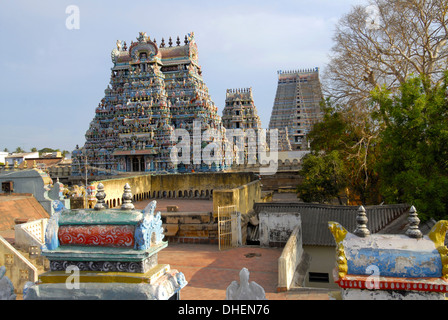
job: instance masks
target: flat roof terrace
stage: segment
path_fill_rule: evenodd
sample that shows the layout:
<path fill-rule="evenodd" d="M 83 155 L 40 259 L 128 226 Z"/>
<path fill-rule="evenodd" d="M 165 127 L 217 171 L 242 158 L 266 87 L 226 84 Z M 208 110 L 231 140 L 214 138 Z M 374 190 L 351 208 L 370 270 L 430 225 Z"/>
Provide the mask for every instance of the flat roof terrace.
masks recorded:
<path fill-rule="evenodd" d="M 178 212 L 213 212 L 213 200 L 193 199 L 185 199 L 173 198 L 165 199 L 163 198 L 159 199 L 153 198 L 155 199 L 150 199 L 134 202 L 135 208 L 141 210 L 145 208 L 151 201 L 155 200 L 157 203 L 155 211 L 168 212 L 167 206 L 172 206 L 174 205 L 178 207 Z"/>

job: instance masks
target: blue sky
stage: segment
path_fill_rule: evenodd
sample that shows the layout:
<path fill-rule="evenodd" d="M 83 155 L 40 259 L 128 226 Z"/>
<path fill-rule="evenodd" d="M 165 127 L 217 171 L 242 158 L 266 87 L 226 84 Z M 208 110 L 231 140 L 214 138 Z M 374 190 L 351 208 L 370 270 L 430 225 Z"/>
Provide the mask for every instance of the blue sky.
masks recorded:
<path fill-rule="evenodd" d="M 264 128 L 268 126 L 277 86 L 277 71 L 318 67 L 323 70 L 328 62 L 336 22 L 356 4 L 366 5 L 366 1 L 355 0 L 197 1 L 142 1 L 116 1 L 8 0 L 0 0 L 0 150 L 7 148 L 12 152 L 17 146 L 28 151 L 34 147 L 40 149 L 46 147 L 72 151 L 76 145 L 82 146 L 85 141 L 84 135 L 108 84 L 112 65 L 110 54 L 117 40 L 125 40 L 128 44 L 138 36 L 139 31 L 143 31 L 158 42 L 179 36 L 182 40 L 187 33 L 194 31 L 199 53 L 199 63 L 202 67 L 204 80 L 221 116 L 224 104 L 226 89 L 252 87 L 255 103 Z M 76 5 L 79 9 L 79 29 L 68 29 L 66 7 Z"/>

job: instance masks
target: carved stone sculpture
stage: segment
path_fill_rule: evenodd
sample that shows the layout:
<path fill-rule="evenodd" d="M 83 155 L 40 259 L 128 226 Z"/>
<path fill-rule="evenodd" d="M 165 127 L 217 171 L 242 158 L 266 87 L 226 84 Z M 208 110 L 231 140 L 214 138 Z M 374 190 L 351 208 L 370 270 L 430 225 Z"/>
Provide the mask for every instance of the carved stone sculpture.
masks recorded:
<path fill-rule="evenodd" d="M 0 300 L 14 300 L 16 299 L 16 295 L 14 292 L 14 288 L 12 283 L 9 278 L 5 276 L 6 270 L 5 266 L 1 266 L 0 269 Z"/>
<path fill-rule="evenodd" d="M 240 283 L 233 281 L 228 287 L 226 291 L 226 300 L 266 300 L 264 288 L 255 282 L 249 282 L 249 272 L 247 268 L 243 268 L 239 273 L 240 279 Z"/>

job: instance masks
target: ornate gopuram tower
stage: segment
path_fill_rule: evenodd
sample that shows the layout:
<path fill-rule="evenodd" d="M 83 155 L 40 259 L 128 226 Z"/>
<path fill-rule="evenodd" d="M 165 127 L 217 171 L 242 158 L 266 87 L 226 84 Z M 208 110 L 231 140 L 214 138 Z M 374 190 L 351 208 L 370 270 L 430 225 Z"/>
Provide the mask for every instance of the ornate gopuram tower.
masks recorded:
<path fill-rule="evenodd" d="M 223 108 L 222 122 L 228 133 L 232 130 L 233 142 L 232 140 L 233 151 L 235 159 L 240 156 L 239 160 L 234 162 L 237 164 L 255 164 L 257 157 L 257 141 L 259 133 L 261 129 L 261 122 L 253 99 L 252 88 L 244 88 L 240 89 L 228 89 L 226 93 L 225 107 Z M 229 140 L 229 135 L 227 137 Z"/>
<path fill-rule="evenodd" d="M 226 129 L 233 129 L 237 128 L 246 129 L 252 129 L 257 130 L 261 128 L 261 122 L 255 106 L 252 92 L 252 88 L 246 88 L 242 89 L 228 89 L 226 93 L 225 107 L 224 107 L 222 119 L 223 124 Z"/>
<path fill-rule="evenodd" d="M 182 44 L 178 36 L 175 45 L 170 37 L 166 45 L 164 38 L 159 45 L 142 31 L 136 42 L 132 41 L 128 48 L 126 42 L 119 40 L 111 54 L 112 63 L 110 83 L 106 89 L 105 94 L 95 111 L 95 115 L 85 135 L 86 139 L 84 146 L 73 151 L 72 176 L 84 176 L 86 165 L 89 175 L 98 176 L 116 174 L 127 172 L 141 172 L 210 171 L 221 170 L 223 165 L 217 156 L 211 164 L 201 158 L 201 150 L 195 150 L 200 159 L 193 160 L 193 141 L 194 130 L 198 139 L 202 137 L 201 133 L 208 129 L 215 130 L 220 134 L 212 135 L 211 142 L 220 143 L 219 139 L 225 136 L 221 120 L 202 77 L 202 70 L 198 63 L 198 51 L 193 32 L 187 35 Z M 173 160 L 173 153 L 177 160 L 177 152 L 170 153 L 180 139 L 172 139 L 171 134 L 177 129 L 186 129 L 190 137 L 190 156 L 183 155 L 184 161 L 180 164 Z M 199 147 L 204 148 L 207 143 L 199 142 Z"/>
<path fill-rule="evenodd" d="M 311 130 L 313 124 L 322 119 L 323 113 L 321 112 L 320 103 L 323 97 L 319 78 L 318 68 L 313 69 L 288 71 L 278 71 L 278 86 L 269 125 L 269 129 L 279 129 L 279 151 L 286 151 L 290 148 L 293 150 L 304 150 L 308 149 L 306 138 L 307 133 Z"/>

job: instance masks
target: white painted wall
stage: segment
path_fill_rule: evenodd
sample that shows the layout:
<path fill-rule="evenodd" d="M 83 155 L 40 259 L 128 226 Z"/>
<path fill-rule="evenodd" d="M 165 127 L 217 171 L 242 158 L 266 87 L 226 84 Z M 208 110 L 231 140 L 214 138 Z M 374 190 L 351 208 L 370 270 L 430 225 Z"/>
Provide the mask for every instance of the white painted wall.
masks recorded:
<path fill-rule="evenodd" d="M 295 227 L 301 223 L 300 217 L 300 213 L 282 212 L 276 213 L 268 212 L 259 212 L 259 236 L 260 246 L 268 246 L 272 242 L 282 242 L 286 243 Z"/>

